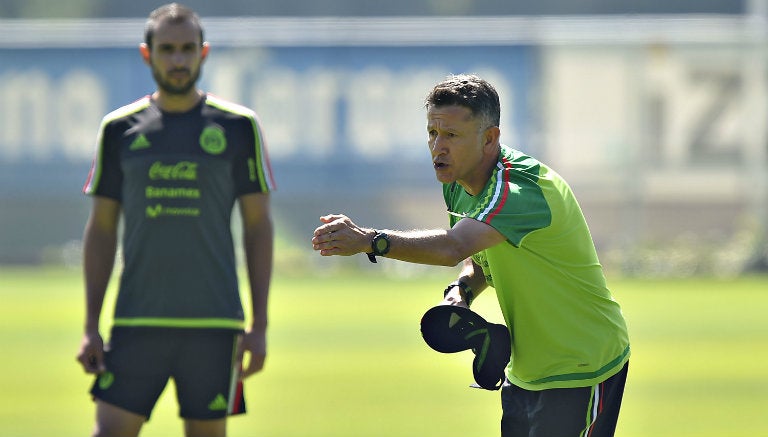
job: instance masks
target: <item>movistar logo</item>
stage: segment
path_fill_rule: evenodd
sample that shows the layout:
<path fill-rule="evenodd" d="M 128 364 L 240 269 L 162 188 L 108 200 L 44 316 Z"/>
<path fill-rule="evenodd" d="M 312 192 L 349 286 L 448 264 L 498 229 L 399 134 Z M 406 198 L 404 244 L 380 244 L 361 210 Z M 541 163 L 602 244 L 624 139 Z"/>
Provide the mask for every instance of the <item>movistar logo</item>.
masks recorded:
<path fill-rule="evenodd" d="M 194 162 L 182 161 L 175 164 L 170 164 L 166 165 L 159 161 L 155 161 L 150 168 L 148 175 L 151 180 L 197 180 L 197 168 L 198 164 Z"/>
<path fill-rule="evenodd" d="M 226 410 L 228 408 L 228 404 L 226 399 L 222 394 L 218 394 L 213 401 L 209 403 L 208 408 L 209 410 L 214 411 Z"/>
<path fill-rule="evenodd" d="M 146 217 L 154 219 L 163 216 L 188 217 L 199 217 L 201 213 L 200 208 L 186 207 L 171 207 L 160 204 L 147 206 L 145 211 Z"/>
<path fill-rule="evenodd" d="M 159 205 L 152 206 L 148 206 L 146 209 L 146 216 L 151 218 L 155 218 L 159 216 L 162 212 L 162 205 L 157 204 Z"/>
<path fill-rule="evenodd" d="M 129 150 L 132 151 L 149 148 L 151 144 L 148 140 L 144 134 L 141 134 L 137 137 L 136 137 L 129 147 Z"/>

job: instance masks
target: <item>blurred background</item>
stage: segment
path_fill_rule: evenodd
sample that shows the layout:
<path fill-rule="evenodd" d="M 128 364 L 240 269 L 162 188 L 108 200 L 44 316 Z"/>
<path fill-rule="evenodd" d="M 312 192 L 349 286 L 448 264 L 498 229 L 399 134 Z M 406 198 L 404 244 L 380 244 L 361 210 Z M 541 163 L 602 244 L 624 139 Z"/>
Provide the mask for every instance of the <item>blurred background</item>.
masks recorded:
<path fill-rule="evenodd" d="M 260 114 L 278 187 L 272 198 L 277 232 L 276 266 L 270 302 L 270 371 L 249 381 L 251 415 L 232 421 L 231 436 L 333 436 L 496 435 L 500 406 L 496 396 L 465 388 L 471 356 L 437 356 L 420 338 L 417 322 L 425 309 L 439 301 L 444 284 L 456 276 L 453 270 L 383 260 L 374 266 L 364 256 L 323 258 L 312 253 L 309 240 L 321 214 L 343 211 L 363 225 L 381 228 L 446 227 L 448 218 L 426 145 L 424 98 L 433 85 L 451 73 L 478 73 L 496 85 L 502 100 L 502 141 L 549 164 L 568 179 L 585 212 L 611 287 L 629 322 L 633 348 L 632 369 L 619 426 L 622 437 L 767 436 L 768 284 L 768 103 L 768 0 L 387 0 L 186 1 L 201 17 L 212 49 L 200 80 L 203 89 L 255 109 Z M 0 352 L 0 436 L 88 435 L 93 407 L 86 393 L 90 380 L 74 362 L 82 324 L 81 236 L 91 201 L 80 192 L 92 162 L 100 119 L 107 113 L 156 89 L 138 51 L 146 16 L 164 0 L 0 0 Z M 143 436 L 179 435 L 174 395 L 166 392 Z M 493 296 L 485 296 L 472 307 L 490 320 L 502 321 Z M 101 325 L 106 334 L 117 282 L 113 277 Z"/>
<path fill-rule="evenodd" d="M 502 141 L 551 165 L 570 182 L 587 217 L 603 263 L 615 274 L 638 276 L 734 275 L 767 269 L 768 173 L 766 42 L 768 0 L 604 0 L 513 2 L 501 0 L 278 1 L 274 2 L 189 0 L 185 3 L 200 14 L 212 49 L 200 82 L 205 90 L 256 109 L 261 117 L 278 186 L 273 200 L 279 239 L 278 268 L 315 269 L 324 266 L 310 254 L 309 238 L 321 214 L 343 211 L 364 225 L 395 228 L 447 226 L 447 217 L 426 146 L 424 97 L 432 85 L 451 73 L 478 73 L 495 84 L 502 98 Z M 80 235 L 91 203 L 81 192 L 93 155 L 97 130 L 102 115 L 155 90 L 151 75 L 137 53 L 146 15 L 162 2 L 154 0 L 0 0 L 0 264 L 80 264 Z"/>

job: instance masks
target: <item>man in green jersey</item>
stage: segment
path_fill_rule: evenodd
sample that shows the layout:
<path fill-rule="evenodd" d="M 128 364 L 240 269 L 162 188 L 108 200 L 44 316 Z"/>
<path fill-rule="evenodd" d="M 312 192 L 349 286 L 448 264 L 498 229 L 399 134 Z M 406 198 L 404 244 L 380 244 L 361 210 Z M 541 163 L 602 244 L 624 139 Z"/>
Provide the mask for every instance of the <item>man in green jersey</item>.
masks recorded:
<path fill-rule="evenodd" d="M 502 391 L 502 436 L 541 437 L 613 436 L 624 389 L 630 351 L 627 330 L 619 305 L 612 299 L 584 216 L 568 184 L 557 173 L 540 161 L 500 143 L 500 106 L 497 92 L 488 82 L 474 75 L 457 75 L 438 83 L 426 97 L 428 144 L 437 178 L 442 183 L 451 229 L 410 231 L 378 230 L 359 226 L 343 214 L 324 215 L 312 238 L 313 248 L 323 256 L 366 253 L 373 262 L 378 255 L 414 263 L 451 266 L 464 262 L 458 278 L 445 289 L 443 304 L 466 306 L 489 285 L 494 288 L 512 340 L 512 352 Z"/>
<path fill-rule="evenodd" d="M 242 379 L 263 369 L 266 354 L 267 302 L 272 268 L 273 230 L 268 198 L 274 184 L 258 119 L 251 110 L 202 92 L 195 85 L 209 50 L 198 16 L 187 7 L 174 3 L 158 8 L 149 15 L 140 52 L 158 85 L 155 92 L 104 116 L 98 136 L 96 156 L 83 191 L 94 199 L 84 233 L 84 263 L 86 302 L 85 331 L 77 358 L 86 372 L 98 375 L 90 391 L 96 402 L 95 436 L 137 436 L 170 378 L 174 379 L 186 436 L 226 436 L 226 416 L 245 412 Z M 105 345 L 99 332 L 100 315 L 116 255 L 118 226 L 122 220 L 123 265 L 109 343 Z M 232 211 L 237 202 L 241 216 L 244 252 L 250 288 L 250 318 L 248 326 L 240 298 L 231 224 Z"/>

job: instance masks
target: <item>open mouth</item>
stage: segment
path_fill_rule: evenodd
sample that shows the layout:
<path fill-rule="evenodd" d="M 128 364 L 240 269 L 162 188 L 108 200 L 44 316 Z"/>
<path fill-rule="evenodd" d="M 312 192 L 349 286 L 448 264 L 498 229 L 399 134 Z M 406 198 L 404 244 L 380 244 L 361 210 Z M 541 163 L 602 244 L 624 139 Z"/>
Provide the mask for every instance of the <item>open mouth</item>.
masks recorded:
<path fill-rule="evenodd" d="M 448 166 L 447 164 L 440 162 L 433 162 L 433 167 L 436 169 L 442 169 Z"/>

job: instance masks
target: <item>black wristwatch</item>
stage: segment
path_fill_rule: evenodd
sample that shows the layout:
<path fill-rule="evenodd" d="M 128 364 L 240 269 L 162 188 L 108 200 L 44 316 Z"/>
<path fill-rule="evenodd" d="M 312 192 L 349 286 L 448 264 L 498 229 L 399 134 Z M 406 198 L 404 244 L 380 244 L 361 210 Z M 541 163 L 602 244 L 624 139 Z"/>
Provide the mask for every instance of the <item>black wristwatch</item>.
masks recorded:
<path fill-rule="evenodd" d="M 373 263 L 377 263 L 376 256 L 384 256 L 389 252 L 390 248 L 390 243 L 389 236 L 385 233 L 377 231 L 371 243 L 371 247 L 372 251 L 367 254 L 369 261 Z"/>
<path fill-rule="evenodd" d="M 464 301 L 469 307 L 474 299 L 473 290 L 469 286 L 469 285 L 464 282 L 460 280 L 458 280 L 451 283 L 445 288 L 444 293 L 444 298 L 448 294 L 453 287 L 459 287 L 461 291 L 464 295 Z"/>

